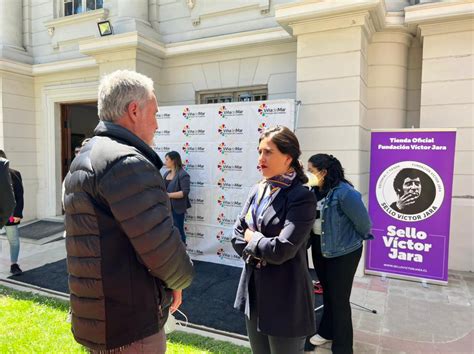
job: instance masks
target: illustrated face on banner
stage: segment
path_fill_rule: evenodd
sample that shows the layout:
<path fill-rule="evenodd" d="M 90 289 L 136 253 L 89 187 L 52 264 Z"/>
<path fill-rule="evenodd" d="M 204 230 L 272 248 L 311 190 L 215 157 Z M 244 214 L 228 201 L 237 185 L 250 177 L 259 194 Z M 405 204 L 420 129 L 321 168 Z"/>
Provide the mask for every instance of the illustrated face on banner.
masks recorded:
<path fill-rule="evenodd" d="M 444 197 L 444 187 L 441 179 L 436 171 L 429 166 L 415 161 L 405 161 L 388 167 L 381 175 L 377 183 L 377 201 L 387 214 L 398 220 L 408 221 L 412 222 L 424 220 L 432 216 L 440 207 Z"/>
<path fill-rule="evenodd" d="M 419 177 L 414 178 L 412 179 L 408 177 L 403 181 L 403 196 L 409 195 L 413 195 L 414 202 L 420 197 L 421 191 L 421 182 Z"/>

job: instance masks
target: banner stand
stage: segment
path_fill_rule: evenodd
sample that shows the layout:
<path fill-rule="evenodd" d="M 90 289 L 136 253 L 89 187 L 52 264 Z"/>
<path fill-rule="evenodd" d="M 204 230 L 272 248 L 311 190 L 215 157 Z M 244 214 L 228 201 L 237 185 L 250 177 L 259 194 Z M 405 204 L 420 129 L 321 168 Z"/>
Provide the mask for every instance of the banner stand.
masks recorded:
<path fill-rule="evenodd" d="M 414 277 L 404 275 L 388 274 L 384 272 L 381 272 L 369 270 L 365 269 L 365 274 L 379 276 L 382 278 L 382 281 L 386 281 L 389 278 L 411 281 L 416 282 L 420 282 L 423 287 L 427 287 L 428 284 L 441 285 L 445 286 L 448 285 L 448 281 L 440 281 L 428 279 L 425 279 L 413 276 Z"/>
<path fill-rule="evenodd" d="M 243 207 L 250 190 L 262 177 L 258 168 L 258 142 L 261 132 L 271 127 L 279 125 L 292 129 L 295 125 L 295 109 L 300 106 L 292 99 L 250 102 L 239 102 L 195 105 L 161 106 L 157 115 L 158 127 L 154 140 L 154 149 L 163 161 L 167 152 L 176 151 L 180 154 L 184 168 L 191 177 L 189 198 L 192 206 L 186 213 L 184 228 L 187 238 L 187 251 L 193 259 L 237 267 L 242 267 L 244 263 L 234 250 L 231 244 L 234 224 Z"/>
<path fill-rule="evenodd" d="M 397 130 L 372 130 L 371 137 L 369 203 L 369 213 L 371 217 L 374 240 L 367 242 L 366 252 L 365 273 L 400 279 L 420 282 L 426 287 L 428 283 L 443 285 L 448 284 L 448 260 L 454 162 L 456 133 L 456 129 L 401 129 Z"/>

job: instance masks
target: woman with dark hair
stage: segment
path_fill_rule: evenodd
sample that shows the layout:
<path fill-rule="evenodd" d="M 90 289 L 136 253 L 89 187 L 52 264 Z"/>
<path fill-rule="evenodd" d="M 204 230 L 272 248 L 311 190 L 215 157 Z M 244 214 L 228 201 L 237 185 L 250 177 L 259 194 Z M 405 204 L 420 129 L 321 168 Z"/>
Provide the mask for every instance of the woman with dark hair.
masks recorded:
<path fill-rule="evenodd" d="M 350 303 L 350 297 L 353 280 L 362 252 L 362 246 L 363 240 L 374 239 L 370 233 L 371 223 L 367 210 L 361 199 L 361 195 L 345 177 L 343 168 L 338 159 L 331 155 L 323 154 L 318 154 L 310 157 L 308 164 L 308 170 L 313 176 L 314 181 L 312 191 L 315 195 L 317 200 L 317 216 L 311 232 L 312 257 L 314 266 L 319 280 L 324 290 L 323 296 L 324 306 L 322 319 L 316 335 L 310 337 L 310 342 L 315 345 L 321 345 L 332 340 L 332 352 L 336 354 L 343 354 L 352 353 L 353 339 L 353 334 Z"/>
<path fill-rule="evenodd" d="M 18 227 L 23 217 L 24 197 L 24 192 L 22 180 L 22 177 L 19 171 L 9 168 L 9 171 L 16 204 L 12 214 L 9 218 L 5 225 L 6 234 L 10 249 L 10 261 L 11 259 L 10 273 L 14 276 L 22 275 L 23 273 L 17 262 L 18 262 L 20 247 L 20 237 Z M 0 158 L 7 158 L 4 151 L 0 149 Z"/>
<path fill-rule="evenodd" d="M 298 160 L 301 154 L 298 139 L 287 127 L 277 127 L 266 131 L 261 136 L 259 142 L 259 165 L 263 178 L 251 191 L 244 207 L 235 224 L 232 241 L 234 249 L 245 262 L 241 276 L 234 306 L 246 315 L 246 326 L 253 354 L 294 354 L 303 353 L 305 337 L 315 332 L 312 286 L 306 259 L 306 246 L 316 214 L 314 194 L 302 185 L 308 181 Z"/>
<path fill-rule="evenodd" d="M 168 170 L 163 176 L 171 203 L 174 226 L 178 228 L 181 235 L 182 240 L 186 245 L 186 237 L 184 229 L 184 222 L 186 210 L 191 207 L 191 205 L 188 197 L 190 190 L 190 176 L 183 168 L 181 158 L 178 152 L 174 151 L 170 151 L 165 156 L 165 165 Z"/>

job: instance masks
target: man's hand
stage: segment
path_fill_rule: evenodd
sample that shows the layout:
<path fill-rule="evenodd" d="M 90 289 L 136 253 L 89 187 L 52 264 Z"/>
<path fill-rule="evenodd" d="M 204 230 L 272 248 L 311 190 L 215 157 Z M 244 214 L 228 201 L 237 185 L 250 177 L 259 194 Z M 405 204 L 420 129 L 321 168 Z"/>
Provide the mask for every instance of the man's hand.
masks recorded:
<path fill-rule="evenodd" d="M 403 210 L 406 207 L 414 204 L 415 203 L 418 196 L 412 193 L 409 193 L 404 195 L 397 201 L 396 205 L 399 210 Z"/>
<path fill-rule="evenodd" d="M 245 230 L 244 237 L 244 238 L 247 243 L 251 241 L 252 237 L 253 237 L 254 231 L 253 231 L 248 228 Z"/>
<path fill-rule="evenodd" d="M 172 314 L 179 308 L 182 303 L 182 290 L 173 290 L 172 295 L 173 293 L 173 301 L 170 307 L 170 313 Z"/>
<path fill-rule="evenodd" d="M 21 221 L 21 218 L 19 217 L 13 217 L 14 224 L 15 223 L 17 223 Z"/>

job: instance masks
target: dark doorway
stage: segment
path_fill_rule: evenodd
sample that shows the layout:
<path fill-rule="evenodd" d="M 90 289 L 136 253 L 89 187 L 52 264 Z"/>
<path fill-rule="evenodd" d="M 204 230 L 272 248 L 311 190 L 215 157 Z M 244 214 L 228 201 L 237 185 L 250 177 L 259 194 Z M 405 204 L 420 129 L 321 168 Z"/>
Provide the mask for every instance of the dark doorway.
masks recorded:
<path fill-rule="evenodd" d="M 61 104 L 61 130 L 62 152 L 62 179 L 63 181 L 69 170 L 70 165 L 75 155 L 74 151 L 76 147 L 80 147 L 83 140 L 92 137 L 94 129 L 98 123 L 97 102 L 89 102 L 91 103 L 65 104 Z"/>

